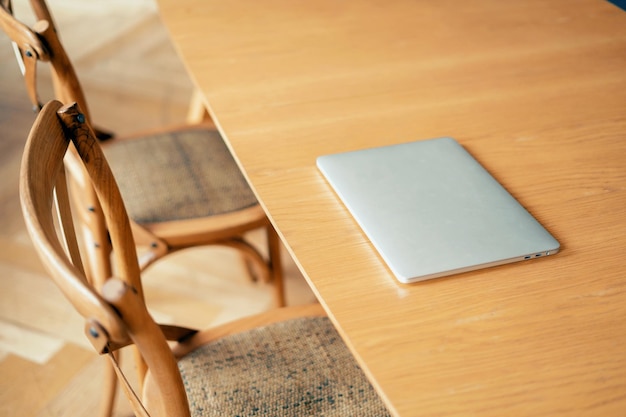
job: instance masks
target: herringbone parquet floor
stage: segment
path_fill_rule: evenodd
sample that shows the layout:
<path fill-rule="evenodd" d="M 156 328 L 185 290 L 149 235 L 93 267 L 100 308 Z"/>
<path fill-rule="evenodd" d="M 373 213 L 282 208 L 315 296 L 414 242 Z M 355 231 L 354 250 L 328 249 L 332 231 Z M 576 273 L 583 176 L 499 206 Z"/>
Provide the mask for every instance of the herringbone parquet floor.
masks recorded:
<path fill-rule="evenodd" d="M 10 43 L 4 33 L 0 33 L 0 417 L 5 416 L 91 416 L 96 414 L 103 361 L 93 352 L 82 332 L 82 319 L 72 309 L 47 277 L 35 254 L 24 229 L 19 208 L 17 189 L 19 166 L 23 144 L 34 118 Z M 96 0 L 85 2 L 70 0 L 50 0 L 49 4 L 64 43 L 80 77 L 96 124 L 118 134 L 185 121 L 192 86 L 160 21 L 155 4 L 150 0 Z M 201 248 L 181 252 L 157 264 L 145 274 L 146 293 L 154 315 L 161 320 L 174 320 L 187 326 L 204 327 L 271 307 L 271 288 L 248 282 L 237 255 L 225 249 Z M 289 304 L 297 304 L 315 300 L 293 263 L 285 253 L 283 258 Z M 43 99 L 52 98 L 48 75 L 42 65 L 39 85 Z M 23 17 L 28 11 L 28 1 L 14 0 L 15 13 Z M 132 416 L 124 399 L 117 401 L 116 416 Z M 172 276 L 177 276 L 176 285 L 172 285 Z"/>

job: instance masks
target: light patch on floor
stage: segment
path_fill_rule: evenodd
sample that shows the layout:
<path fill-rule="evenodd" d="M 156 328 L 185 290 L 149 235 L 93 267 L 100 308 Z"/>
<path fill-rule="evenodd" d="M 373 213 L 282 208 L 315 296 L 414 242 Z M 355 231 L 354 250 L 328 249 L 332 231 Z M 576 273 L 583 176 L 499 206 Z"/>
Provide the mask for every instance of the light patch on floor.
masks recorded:
<path fill-rule="evenodd" d="M 27 331 L 21 326 L 17 326 L 0 320 L 0 351 L 11 353 L 38 364 L 44 364 L 63 347 L 64 342 L 58 338 L 48 336 L 36 331 Z"/>

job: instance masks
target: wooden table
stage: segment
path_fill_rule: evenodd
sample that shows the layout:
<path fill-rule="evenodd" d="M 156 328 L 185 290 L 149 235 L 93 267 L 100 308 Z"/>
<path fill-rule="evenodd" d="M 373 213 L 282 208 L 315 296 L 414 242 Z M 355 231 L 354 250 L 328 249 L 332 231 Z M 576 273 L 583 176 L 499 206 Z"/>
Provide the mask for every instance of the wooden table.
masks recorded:
<path fill-rule="evenodd" d="M 626 416 L 626 12 L 602 0 L 453 1 L 377 0 L 346 1 L 328 0 L 158 0 L 164 21 L 183 60 L 241 166 L 292 255 L 353 352 L 395 416 Z M 555 256 L 408 285 L 398 284 L 314 166 L 317 155 L 442 136 L 454 136 L 561 242 L 562 252 Z"/>

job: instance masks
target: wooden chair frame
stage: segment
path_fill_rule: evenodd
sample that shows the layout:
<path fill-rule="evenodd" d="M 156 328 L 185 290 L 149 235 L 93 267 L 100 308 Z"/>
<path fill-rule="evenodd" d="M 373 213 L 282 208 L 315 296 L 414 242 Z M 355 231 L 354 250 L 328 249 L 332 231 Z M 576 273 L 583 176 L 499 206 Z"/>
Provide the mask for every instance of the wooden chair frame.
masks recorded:
<path fill-rule="evenodd" d="M 131 220 L 136 242 L 148 250 L 141 260 L 142 270 L 168 253 L 191 247 L 212 244 L 223 245 L 239 250 L 250 265 L 254 266 L 264 282 L 274 279 L 276 289 L 275 296 L 277 305 L 284 305 L 285 301 L 282 286 L 282 271 L 280 267 L 279 238 L 259 204 L 244 210 L 204 219 L 192 219 L 140 225 Z M 37 20 L 32 29 L 19 21 L 12 15 L 11 0 L 0 0 L 0 26 L 9 36 L 15 45 L 19 61 L 23 62 L 25 83 L 34 109 L 38 110 L 41 106 L 37 93 L 36 72 L 37 61 L 50 62 L 56 99 L 63 103 L 76 102 L 83 111 L 87 122 L 91 124 L 90 114 L 83 90 L 72 64 L 60 41 L 50 12 L 44 0 L 29 0 Z M 88 219 L 90 215 L 86 215 L 86 223 L 91 231 L 86 233 L 102 256 L 94 258 L 94 264 L 89 267 L 94 277 L 108 276 L 107 261 L 108 257 L 106 231 L 100 230 L 98 225 Z M 270 261 L 266 262 L 258 250 L 239 237 L 244 233 L 257 228 L 266 228 Z M 96 199 L 87 190 L 81 195 L 84 199 L 83 205 L 88 211 L 98 210 Z M 71 170 L 71 176 L 79 188 L 82 183 L 80 170 Z M 108 137 L 108 133 L 95 129 L 99 138 Z"/>

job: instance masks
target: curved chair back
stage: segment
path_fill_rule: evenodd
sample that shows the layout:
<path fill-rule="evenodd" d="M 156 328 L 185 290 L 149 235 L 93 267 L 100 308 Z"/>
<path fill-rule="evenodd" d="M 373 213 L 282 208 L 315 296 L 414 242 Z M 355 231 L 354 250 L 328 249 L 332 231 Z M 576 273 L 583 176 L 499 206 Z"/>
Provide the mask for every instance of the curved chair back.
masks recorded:
<path fill-rule="evenodd" d="M 135 345 L 160 390 L 162 404 L 154 405 L 156 409 L 164 409 L 167 416 L 189 415 L 189 408 L 181 377 L 163 330 L 151 318 L 144 301 L 136 250 L 129 219 L 116 182 L 91 128 L 76 104 L 63 107 L 59 101 L 52 101 L 43 107 L 36 120 L 27 141 L 21 166 L 20 187 L 21 204 L 27 229 L 46 268 L 57 285 L 86 321 L 86 335 L 98 352 L 110 356 L 116 365 L 112 352 L 129 344 Z M 91 282 L 85 274 L 81 259 L 81 243 L 76 235 L 66 180 L 64 158 L 73 148 L 83 166 L 102 208 L 100 216 L 109 231 L 112 248 L 115 277 L 109 277 L 102 285 Z M 130 388 L 118 366 L 116 366 L 121 381 L 137 415 L 148 415 L 142 403 Z M 180 338 L 180 333 L 172 338 Z"/>

